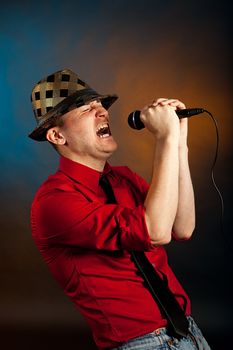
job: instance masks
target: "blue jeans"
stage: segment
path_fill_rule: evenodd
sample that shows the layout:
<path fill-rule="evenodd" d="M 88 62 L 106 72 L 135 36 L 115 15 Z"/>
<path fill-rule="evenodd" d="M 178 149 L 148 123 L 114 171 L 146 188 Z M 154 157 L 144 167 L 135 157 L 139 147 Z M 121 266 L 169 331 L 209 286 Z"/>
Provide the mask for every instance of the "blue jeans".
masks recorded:
<path fill-rule="evenodd" d="M 182 337 L 181 340 L 168 335 L 166 328 L 161 328 L 151 333 L 133 339 L 112 350 L 211 350 L 200 330 L 196 324 L 192 317 L 188 317 L 189 323 L 189 328 L 190 334 L 186 337 Z"/>

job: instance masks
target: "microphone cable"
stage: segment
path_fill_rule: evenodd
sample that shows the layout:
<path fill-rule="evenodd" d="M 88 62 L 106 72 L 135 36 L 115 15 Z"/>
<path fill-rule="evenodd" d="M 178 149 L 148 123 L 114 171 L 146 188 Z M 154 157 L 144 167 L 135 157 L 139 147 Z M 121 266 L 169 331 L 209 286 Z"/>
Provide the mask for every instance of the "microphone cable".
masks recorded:
<path fill-rule="evenodd" d="M 220 221 L 220 229 L 221 231 L 227 247 L 230 248 L 231 244 L 230 240 L 228 246 L 227 242 L 228 244 L 228 240 L 225 234 L 224 225 L 224 202 L 222 194 L 216 183 L 215 178 L 214 172 L 218 156 L 219 148 L 219 142 L 220 138 L 219 135 L 219 131 L 218 124 L 216 119 L 208 110 L 204 109 L 203 112 L 206 112 L 208 115 L 212 120 L 214 124 L 216 133 L 216 145 L 214 157 L 213 162 L 211 168 L 211 175 L 212 183 L 219 197 L 220 201 L 221 210 Z"/>

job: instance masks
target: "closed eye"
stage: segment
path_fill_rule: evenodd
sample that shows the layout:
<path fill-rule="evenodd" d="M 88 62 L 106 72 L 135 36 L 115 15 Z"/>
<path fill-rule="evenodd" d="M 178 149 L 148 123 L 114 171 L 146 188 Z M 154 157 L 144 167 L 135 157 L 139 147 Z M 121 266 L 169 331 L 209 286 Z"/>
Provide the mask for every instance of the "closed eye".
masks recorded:
<path fill-rule="evenodd" d="M 80 115 L 82 115 L 91 111 L 92 109 L 91 105 L 90 107 L 89 105 L 88 107 L 84 109 L 81 111 L 80 110 Z"/>

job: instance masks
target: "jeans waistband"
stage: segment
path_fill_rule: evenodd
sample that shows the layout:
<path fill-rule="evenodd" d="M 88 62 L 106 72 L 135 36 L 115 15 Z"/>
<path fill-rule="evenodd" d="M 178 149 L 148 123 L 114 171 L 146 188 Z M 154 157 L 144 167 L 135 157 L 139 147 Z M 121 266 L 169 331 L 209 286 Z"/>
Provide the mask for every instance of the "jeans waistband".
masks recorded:
<path fill-rule="evenodd" d="M 146 349 L 153 344 L 153 346 L 161 346 L 162 343 L 167 344 L 170 346 L 178 344 L 180 340 L 175 337 L 170 335 L 168 330 L 166 327 L 162 327 L 156 329 L 153 331 L 142 336 L 132 339 L 116 348 L 110 350 L 125 350 L 132 349 L 136 348 L 136 346 L 140 345 L 140 349 Z M 191 316 L 188 316 L 187 318 L 189 322 L 189 334 L 186 338 L 181 338 L 181 341 L 181 342 L 188 341 L 190 338 L 195 346 L 195 349 L 200 349 L 210 350 L 210 349 L 203 336 L 200 330 Z M 198 343 L 201 341 L 204 341 L 206 345 L 205 347 L 199 347 Z M 188 339 L 186 340 L 182 340 L 183 339 Z"/>
<path fill-rule="evenodd" d="M 167 328 L 165 327 L 161 327 L 156 329 L 152 332 L 150 332 L 156 334 L 154 335 L 159 335 L 167 333 Z"/>

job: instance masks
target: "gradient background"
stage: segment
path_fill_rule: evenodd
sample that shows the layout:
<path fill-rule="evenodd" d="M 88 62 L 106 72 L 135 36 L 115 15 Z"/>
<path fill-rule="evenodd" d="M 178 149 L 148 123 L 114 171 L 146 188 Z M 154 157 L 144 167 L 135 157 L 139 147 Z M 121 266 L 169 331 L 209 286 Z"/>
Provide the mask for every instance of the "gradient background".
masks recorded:
<path fill-rule="evenodd" d="M 59 69 L 67 67 L 74 70 L 95 89 L 102 93 L 116 93 L 121 97 L 111 109 L 113 132 L 120 145 L 118 151 L 112 158 L 112 164 L 126 164 L 145 178 L 150 180 L 153 140 L 147 131 L 135 131 L 127 127 L 127 116 L 133 109 L 139 109 L 156 97 L 175 97 L 185 102 L 188 107 L 202 107 L 213 113 L 219 124 L 220 144 L 219 155 L 215 171 L 215 178 L 224 198 L 225 208 L 224 225 L 225 237 L 221 230 L 220 222 L 221 210 L 220 201 L 211 181 L 211 170 L 216 144 L 216 136 L 214 124 L 206 114 L 189 119 L 189 134 L 190 164 L 196 196 L 197 223 L 194 237 L 191 241 L 179 244 L 173 243 L 167 247 L 171 263 L 178 277 L 183 283 L 193 302 L 193 314 L 214 349 L 224 349 L 219 343 L 223 338 L 226 345 L 231 345 L 230 333 L 232 329 L 232 228 L 232 206 L 230 201 L 232 192 L 232 83 L 231 22 L 232 6 L 226 0 L 164 1 L 135 0 L 73 1 L 12 1 L 0 6 L 0 53 L 1 57 L 0 74 L 1 123 L 0 154 L 1 169 L 0 254 L 0 325 L 1 345 L 3 349 L 14 349 L 19 346 L 25 349 L 56 349 L 60 348 L 95 349 L 90 333 L 84 321 L 50 275 L 31 238 L 29 219 L 30 206 L 37 187 L 57 168 L 58 156 L 47 143 L 35 143 L 26 136 L 35 126 L 29 96 L 33 85 L 43 77 Z"/>

